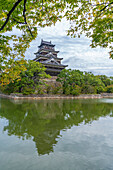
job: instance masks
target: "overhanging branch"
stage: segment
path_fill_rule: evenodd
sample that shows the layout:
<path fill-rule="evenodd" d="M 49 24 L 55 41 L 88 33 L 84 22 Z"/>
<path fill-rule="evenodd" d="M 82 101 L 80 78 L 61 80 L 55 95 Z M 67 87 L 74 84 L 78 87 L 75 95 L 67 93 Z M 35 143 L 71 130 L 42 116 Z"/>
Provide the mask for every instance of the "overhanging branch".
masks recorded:
<path fill-rule="evenodd" d="M 26 17 L 26 13 L 25 15 L 26 11 L 26 4 L 27 0 L 24 0 L 24 3 L 23 8 L 24 6 L 23 12 L 24 22 L 20 22 L 18 21 L 14 18 L 12 18 L 13 20 L 14 21 L 18 23 L 19 24 L 23 24 L 27 25 L 27 27 L 32 37 L 33 37 L 33 35 L 29 26 L 28 25 Z M 18 0 L 14 5 L 7 15 L 6 21 L 4 23 L 0 29 L 0 31 L 2 31 L 8 22 L 11 15 L 15 9 L 19 4 L 22 0 Z"/>
<path fill-rule="evenodd" d="M 113 2 L 110 3 L 100 10 L 100 12 L 104 11 L 109 5 L 113 4 Z"/>
<path fill-rule="evenodd" d="M 27 24 L 25 12 L 26 12 L 26 1 L 28 0 L 24 0 L 24 6 L 23 13 L 25 24 Z"/>
<path fill-rule="evenodd" d="M 23 10 L 24 22 L 26 24 L 29 31 L 32 37 L 33 37 L 33 35 L 29 26 L 28 25 L 25 13 L 26 11 L 26 1 L 28 0 L 24 0 L 24 9 Z"/>
<path fill-rule="evenodd" d="M 18 21 L 14 18 L 12 18 L 13 20 L 14 21 L 18 23 L 19 24 L 25 24 L 25 22 L 22 22 Z"/>
<path fill-rule="evenodd" d="M 2 31 L 8 22 L 10 17 L 12 13 L 18 5 L 22 0 L 18 0 L 14 5 L 7 15 L 6 21 L 5 22 L 1 28 L 0 27 L 0 31 Z"/>

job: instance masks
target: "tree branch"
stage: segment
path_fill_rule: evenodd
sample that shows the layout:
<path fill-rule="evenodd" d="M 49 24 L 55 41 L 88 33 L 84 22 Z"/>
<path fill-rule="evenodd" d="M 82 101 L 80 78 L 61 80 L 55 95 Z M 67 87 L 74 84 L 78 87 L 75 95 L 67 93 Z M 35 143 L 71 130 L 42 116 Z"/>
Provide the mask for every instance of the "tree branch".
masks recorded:
<path fill-rule="evenodd" d="M 5 22 L 1 28 L 0 27 L 0 31 L 3 30 L 6 25 L 7 24 L 12 13 L 18 5 L 22 0 L 18 0 L 14 5 L 7 15 L 6 21 Z"/>
<path fill-rule="evenodd" d="M 25 12 L 26 12 L 26 1 L 28 0 L 24 0 L 24 6 L 23 13 L 25 24 L 27 24 Z"/>
<path fill-rule="evenodd" d="M 43 0 L 42 1 L 42 11 L 43 9 Z"/>
<path fill-rule="evenodd" d="M 100 10 L 100 12 L 104 11 L 109 5 L 113 4 L 113 2 L 110 3 Z"/>
<path fill-rule="evenodd" d="M 108 4 L 110 3 L 104 3 L 106 2 L 103 3 L 93 4 L 89 2 L 86 4 L 88 4 L 94 7 L 97 6 L 95 7 Z"/>
<path fill-rule="evenodd" d="M 25 11 L 26 13 L 26 1 L 28 0 L 24 0 L 24 8 L 23 13 L 25 24 L 26 24 L 29 31 L 32 37 L 33 37 L 33 35 L 29 26 L 28 25 L 26 18 Z"/>
<path fill-rule="evenodd" d="M 105 10 L 104 8 L 104 10 L 101 14 L 96 17 L 97 18 L 101 16 L 103 14 L 108 10 L 112 8 L 112 7 L 108 8 Z"/>
<path fill-rule="evenodd" d="M 27 23 L 18 21 L 14 18 L 12 18 L 13 20 L 14 21 L 18 23 L 19 24 L 25 24 Z"/>

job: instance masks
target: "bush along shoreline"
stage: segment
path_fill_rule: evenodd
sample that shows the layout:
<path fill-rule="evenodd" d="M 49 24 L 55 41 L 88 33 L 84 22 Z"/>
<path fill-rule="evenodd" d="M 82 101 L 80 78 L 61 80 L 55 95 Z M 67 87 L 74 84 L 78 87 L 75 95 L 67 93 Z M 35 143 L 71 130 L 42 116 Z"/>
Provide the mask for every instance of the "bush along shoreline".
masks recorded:
<path fill-rule="evenodd" d="M 29 60 L 26 64 L 26 70 L 20 73 L 19 78 L 16 79 L 16 78 L 12 81 L 6 81 L 9 83 L 1 83 L 0 86 L 0 90 L 2 94 L 10 95 L 14 97 L 14 95 L 18 97 L 29 96 L 40 96 L 44 97 L 59 96 L 65 97 L 64 96 L 74 97 L 73 96 L 87 95 L 91 95 L 108 94 L 112 94 L 113 92 L 113 77 L 108 77 L 104 75 L 95 75 L 90 72 L 83 72 L 79 70 L 63 69 L 54 81 L 48 81 L 46 80 L 50 80 L 51 76 L 50 76 L 45 73 L 45 69 L 40 63 Z M 1 78 L 3 79 L 4 78 L 1 74 Z"/>

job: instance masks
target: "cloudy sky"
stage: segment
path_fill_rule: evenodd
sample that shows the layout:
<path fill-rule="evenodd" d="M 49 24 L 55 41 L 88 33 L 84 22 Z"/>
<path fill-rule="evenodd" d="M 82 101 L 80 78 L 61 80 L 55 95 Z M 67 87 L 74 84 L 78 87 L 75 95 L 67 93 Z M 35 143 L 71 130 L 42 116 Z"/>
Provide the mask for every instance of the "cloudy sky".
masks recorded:
<path fill-rule="evenodd" d="M 68 22 L 65 19 L 61 21 L 63 22 L 57 22 L 55 26 L 48 27 L 39 29 L 38 35 L 36 40 L 31 42 L 30 47 L 27 51 L 26 54 L 26 58 L 29 59 L 34 59 L 35 57 L 34 53 L 38 51 L 38 45 L 40 45 L 41 39 L 45 40 L 46 41 L 52 41 L 52 43 L 56 45 L 55 48 L 56 50 L 61 51 L 58 53 L 58 57 L 63 57 L 62 64 L 64 64 L 68 65 L 68 68 L 74 69 L 78 69 L 82 71 L 90 71 L 97 75 L 98 74 L 104 74 L 108 76 L 113 76 L 113 60 L 111 59 L 109 59 L 108 49 L 104 49 L 99 47 L 94 49 L 93 50 L 90 46 L 90 39 L 89 39 L 84 36 L 83 36 L 80 38 L 72 38 L 68 36 L 66 36 L 66 31 L 69 27 L 69 26 Z"/>

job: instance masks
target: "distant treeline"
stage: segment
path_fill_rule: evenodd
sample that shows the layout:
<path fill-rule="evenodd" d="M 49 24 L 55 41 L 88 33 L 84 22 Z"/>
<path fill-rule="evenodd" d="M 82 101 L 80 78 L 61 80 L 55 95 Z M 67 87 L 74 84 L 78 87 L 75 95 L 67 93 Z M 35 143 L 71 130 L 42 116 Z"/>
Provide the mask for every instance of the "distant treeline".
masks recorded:
<path fill-rule="evenodd" d="M 69 70 L 64 69 L 59 75 L 57 79 L 61 84 L 62 86 L 63 94 L 69 95 L 70 94 L 74 95 L 85 94 L 99 94 L 105 92 L 109 93 L 113 93 L 113 77 L 108 77 L 104 75 L 95 75 L 90 72 L 83 72 L 78 70 L 74 70 L 68 69 Z"/>
<path fill-rule="evenodd" d="M 90 72 L 84 72 L 77 70 L 65 69 L 61 71 L 57 78 L 55 83 L 51 83 L 44 82 L 45 77 L 46 78 L 50 78 L 50 76 L 45 73 L 45 69 L 40 63 L 32 61 L 28 61 L 28 63 L 26 65 L 26 71 L 20 73 L 20 78 L 15 79 L 15 81 L 11 82 L 10 83 L 3 86 L 2 84 L 1 89 L 2 92 L 7 94 L 14 93 L 21 93 L 25 95 L 32 94 L 59 94 L 70 95 L 89 94 L 99 94 L 105 92 L 109 93 L 113 93 L 113 77 L 108 77 L 104 75 L 95 75 Z"/>

